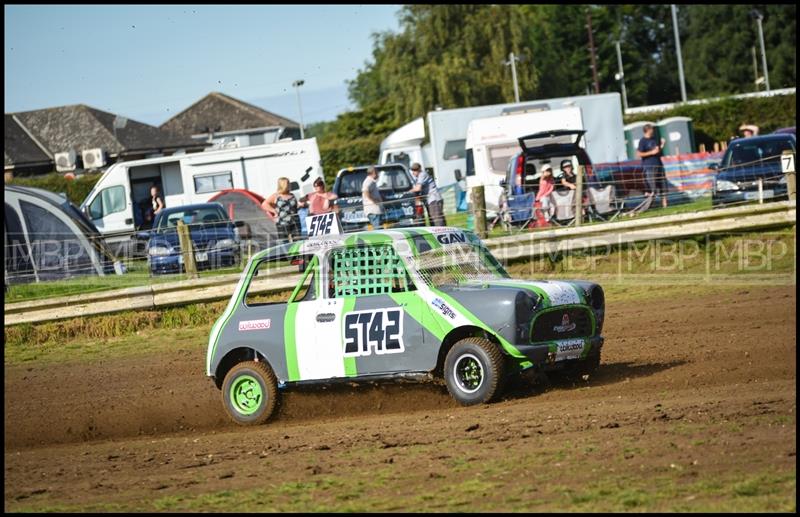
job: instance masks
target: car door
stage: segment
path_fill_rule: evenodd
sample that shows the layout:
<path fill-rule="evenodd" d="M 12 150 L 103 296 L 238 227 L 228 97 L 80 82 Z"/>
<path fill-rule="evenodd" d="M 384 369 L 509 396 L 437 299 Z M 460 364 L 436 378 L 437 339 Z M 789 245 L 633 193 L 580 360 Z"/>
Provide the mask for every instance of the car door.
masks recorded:
<path fill-rule="evenodd" d="M 346 375 L 375 375 L 426 370 L 430 362 L 431 351 L 426 349 L 423 340 L 420 305 L 413 291 L 414 287 L 402 263 L 390 245 L 364 245 L 330 250 L 327 261 L 328 299 L 336 309 L 335 318 L 339 329 L 340 342 Z"/>

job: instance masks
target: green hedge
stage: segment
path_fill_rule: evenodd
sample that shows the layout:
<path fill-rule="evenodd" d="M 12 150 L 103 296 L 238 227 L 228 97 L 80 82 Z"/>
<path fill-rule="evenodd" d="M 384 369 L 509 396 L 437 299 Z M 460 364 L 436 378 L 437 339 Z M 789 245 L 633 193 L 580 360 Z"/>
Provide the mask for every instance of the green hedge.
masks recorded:
<path fill-rule="evenodd" d="M 347 141 L 333 140 L 319 143 L 320 152 L 326 184 L 331 187 L 338 171 L 349 166 L 376 164 L 379 156 L 379 146 L 385 135 L 373 135 Z"/>
<path fill-rule="evenodd" d="M 55 172 L 44 175 L 32 177 L 14 177 L 9 184 L 21 186 L 38 188 L 57 193 L 66 193 L 68 199 L 77 206 L 81 204 L 91 190 L 102 175 L 101 173 L 86 174 L 71 180 L 64 178 L 63 174 Z"/>
<path fill-rule="evenodd" d="M 738 128 L 742 123 L 754 124 L 760 127 L 760 134 L 766 134 L 783 127 L 794 126 L 796 117 L 796 94 L 762 98 L 728 99 L 697 105 L 682 105 L 669 110 L 624 116 L 625 123 L 647 120 L 657 122 L 662 119 L 675 116 L 684 116 L 692 118 L 696 144 L 705 143 L 707 150 L 713 149 L 713 142 L 727 141 L 733 136 L 738 134 Z"/>

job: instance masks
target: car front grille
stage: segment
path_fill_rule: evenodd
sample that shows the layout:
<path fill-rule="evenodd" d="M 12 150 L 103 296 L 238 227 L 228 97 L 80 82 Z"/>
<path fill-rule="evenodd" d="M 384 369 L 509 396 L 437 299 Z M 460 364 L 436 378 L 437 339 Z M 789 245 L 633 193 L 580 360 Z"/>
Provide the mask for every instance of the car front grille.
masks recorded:
<path fill-rule="evenodd" d="M 564 309 L 555 308 L 541 314 L 535 318 L 531 330 L 531 342 L 538 342 L 592 336 L 594 330 L 590 310 L 582 307 L 572 307 Z"/>

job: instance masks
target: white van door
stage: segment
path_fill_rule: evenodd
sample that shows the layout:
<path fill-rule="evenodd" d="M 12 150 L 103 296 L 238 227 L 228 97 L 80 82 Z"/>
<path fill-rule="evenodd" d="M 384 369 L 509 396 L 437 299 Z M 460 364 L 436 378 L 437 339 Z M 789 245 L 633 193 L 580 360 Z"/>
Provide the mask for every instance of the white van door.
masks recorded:
<path fill-rule="evenodd" d="M 116 235 L 131 233 L 134 229 L 134 225 L 132 209 L 132 204 L 127 186 L 118 184 L 106 187 L 98 191 L 88 207 L 88 213 L 90 218 L 101 233 L 106 237 L 112 237 Z"/>

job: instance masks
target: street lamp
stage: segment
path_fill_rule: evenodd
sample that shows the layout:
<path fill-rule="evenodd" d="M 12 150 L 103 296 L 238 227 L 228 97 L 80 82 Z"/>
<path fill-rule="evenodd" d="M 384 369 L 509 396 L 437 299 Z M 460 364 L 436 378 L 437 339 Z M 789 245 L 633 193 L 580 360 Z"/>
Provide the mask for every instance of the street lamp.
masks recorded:
<path fill-rule="evenodd" d="M 676 4 L 671 4 L 671 8 L 673 23 L 675 42 L 676 44 L 677 58 L 679 70 L 679 75 L 682 99 L 683 103 L 687 101 L 687 100 L 683 67 L 678 24 Z"/>
<path fill-rule="evenodd" d="M 615 76 L 615 79 L 621 81 L 621 88 L 623 100 L 623 110 L 627 111 L 628 107 L 627 100 L 622 60 L 620 48 L 620 43 L 618 39 L 615 43 L 618 63 L 619 71 Z"/>
<path fill-rule="evenodd" d="M 302 109 L 300 100 L 299 89 L 300 86 L 304 85 L 304 80 L 300 79 L 302 80 L 297 80 L 292 83 L 292 86 L 296 88 L 298 106 L 300 119 L 300 125 L 301 139 L 304 139 L 304 126 L 303 122 Z"/>
<path fill-rule="evenodd" d="M 505 66 L 511 65 L 513 83 L 514 89 L 515 103 L 519 103 L 519 92 L 517 80 L 516 68 L 515 63 L 521 61 L 520 57 L 515 56 L 513 52 L 509 52 L 509 60 L 503 62 Z"/>
<path fill-rule="evenodd" d="M 765 50 L 765 46 L 764 41 L 762 24 L 763 16 L 758 10 L 754 9 L 750 11 L 750 16 L 757 21 L 759 36 L 761 51 L 762 61 L 762 65 L 764 72 L 764 76 L 766 91 L 770 91 L 770 88 Z"/>

